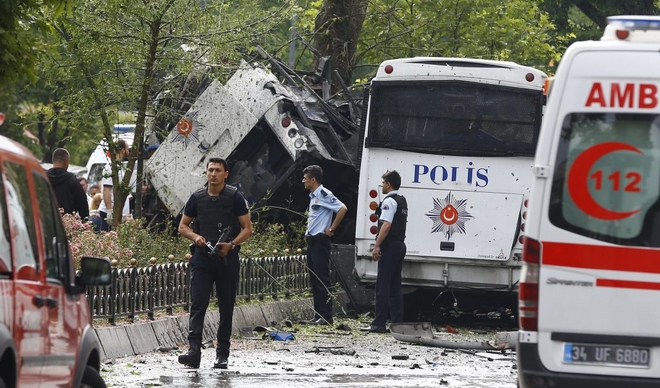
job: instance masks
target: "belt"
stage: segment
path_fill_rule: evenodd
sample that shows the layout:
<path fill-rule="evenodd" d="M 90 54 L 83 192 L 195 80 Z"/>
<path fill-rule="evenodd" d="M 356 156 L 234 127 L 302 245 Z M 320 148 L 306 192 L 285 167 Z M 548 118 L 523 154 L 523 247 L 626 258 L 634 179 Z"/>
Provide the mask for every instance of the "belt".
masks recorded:
<path fill-rule="evenodd" d="M 329 241 L 329 237 L 325 234 L 324 233 L 320 233 L 318 234 L 313 236 L 307 235 L 306 234 L 305 239 L 308 245 L 318 244 L 323 243 L 325 243 Z"/>

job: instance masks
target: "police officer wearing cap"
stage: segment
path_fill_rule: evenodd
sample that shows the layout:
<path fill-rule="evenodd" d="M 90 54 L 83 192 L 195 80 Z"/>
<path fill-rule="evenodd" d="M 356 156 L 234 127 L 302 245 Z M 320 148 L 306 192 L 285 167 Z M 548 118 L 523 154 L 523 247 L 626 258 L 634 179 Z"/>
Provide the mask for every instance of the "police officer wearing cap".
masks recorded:
<path fill-rule="evenodd" d="M 347 211 L 347 207 L 326 188 L 322 185 L 323 177 L 323 169 L 317 165 L 310 165 L 303 170 L 303 178 L 302 182 L 305 188 L 310 191 L 310 202 L 308 210 L 308 220 L 305 238 L 307 242 L 307 263 L 310 274 L 310 280 L 313 296 L 315 315 L 308 323 L 319 324 L 333 324 L 332 311 L 332 301 L 330 297 L 331 282 L 330 277 L 330 262 L 331 238 Z M 333 213 L 337 214 L 333 221 Z"/>
<path fill-rule="evenodd" d="M 385 173 L 382 177 L 382 192 L 386 195 L 376 212 L 379 216 L 378 225 L 378 232 L 371 260 L 378 262 L 378 269 L 375 293 L 376 307 L 376 315 L 370 326 L 360 330 L 377 333 L 386 332 L 386 320 L 389 316 L 392 323 L 403 322 L 403 300 L 401 283 L 402 279 L 401 275 L 403 262 L 406 252 L 405 238 L 408 208 L 406 198 L 397 193 L 401 183 L 401 177 L 399 173 L 393 170 Z"/>

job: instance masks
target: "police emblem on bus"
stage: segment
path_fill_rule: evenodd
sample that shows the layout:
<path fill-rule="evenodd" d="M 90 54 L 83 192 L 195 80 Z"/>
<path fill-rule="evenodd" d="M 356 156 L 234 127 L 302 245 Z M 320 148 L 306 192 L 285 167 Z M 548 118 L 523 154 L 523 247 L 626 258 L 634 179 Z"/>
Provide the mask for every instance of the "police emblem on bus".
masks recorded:
<path fill-rule="evenodd" d="M 182 117 L 172 131 L 175 133 L 171 141 L 183 142 L 185 148 L 187 148 L 190 142 L 194 141 L 193 145 L 200 142 L 199 135 L 200 130 L 204 129 L 204 124 L 200 123 L 197 119 L 199 112 L 195 111 L 186 116 Z"/>
<path fill-rule="evenodd" d="M 466 210 L 467 204 L 467 199 L 456 199 L 450 191 L 444 199 L 433 198 L 433 209 L 424 214 L 433 221 L 431 233 L 435 233 L 442 232 L 449 241 L 454 233 L 466 234 L 465 222 L 475 218 Z"/>

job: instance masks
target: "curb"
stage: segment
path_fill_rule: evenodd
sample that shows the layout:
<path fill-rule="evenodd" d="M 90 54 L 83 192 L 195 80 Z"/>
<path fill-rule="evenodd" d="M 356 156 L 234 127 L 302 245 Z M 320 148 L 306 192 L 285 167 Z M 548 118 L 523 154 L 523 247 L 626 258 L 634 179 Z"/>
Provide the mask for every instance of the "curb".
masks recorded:
<path fill-rule="evenodd" d="M 120 326 L 94 328 L 102 349 L 101 360 L 124 357 L 152 352 L 156 350 L 187 346 L 188 325 L 189 314 L 179 316 L 169 317 L 149 322 L 128 324 Z M 244 305 L 235 307 L 233 316 L 232 333 L 234 335 L 244 332 L 251 332 L 255 326 L 275 326 L 284 319 L 297 320 L 308 318 L 313 315 L 313 302 L 311 298 L 300 299 L 273 302 L 257 305 Z M 203 335 L 203 342 L 215 340 L 219 321 L 219 312 L 210 308 L 206 314 Z"/>

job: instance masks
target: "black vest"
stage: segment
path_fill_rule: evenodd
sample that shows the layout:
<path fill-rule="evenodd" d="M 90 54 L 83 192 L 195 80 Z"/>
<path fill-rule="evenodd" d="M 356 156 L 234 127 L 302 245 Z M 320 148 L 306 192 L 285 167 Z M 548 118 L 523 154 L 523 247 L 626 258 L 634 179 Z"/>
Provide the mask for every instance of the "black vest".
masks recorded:
<path fill-rule="evenodd" d="M 206 186 L 194 192 L 197 203 L 197 215 L 194 220 L 193 226 L 193 230 L 204 237 L 208 241 L 215 245 L 221 233 L 227 226 L 231 226 L 230 238 L 225 241 L 229 241 L 238 235 L 241 229 L 240 223 L 235 211 L 235 197 L 237 194 L 237 188 L 226 184 L 223 190 L 218 196 L 209 196 Z"/>
<path fill-rule="evenodd" d="M 390 239 L 400 241 L 404 241 L 406 231 L 408 210 L 406 198 L 398 194 L 389 196 L 397 202 L 397 209 L 394 216 L 390 230 L 386 238 L 386 240 Z M 378 231 L 380 232 L 382 225 L 382 221 L 378 220 Z M 381 211 L 382 202 L 379 205 L 377 213 L 380 216 Z"/>

